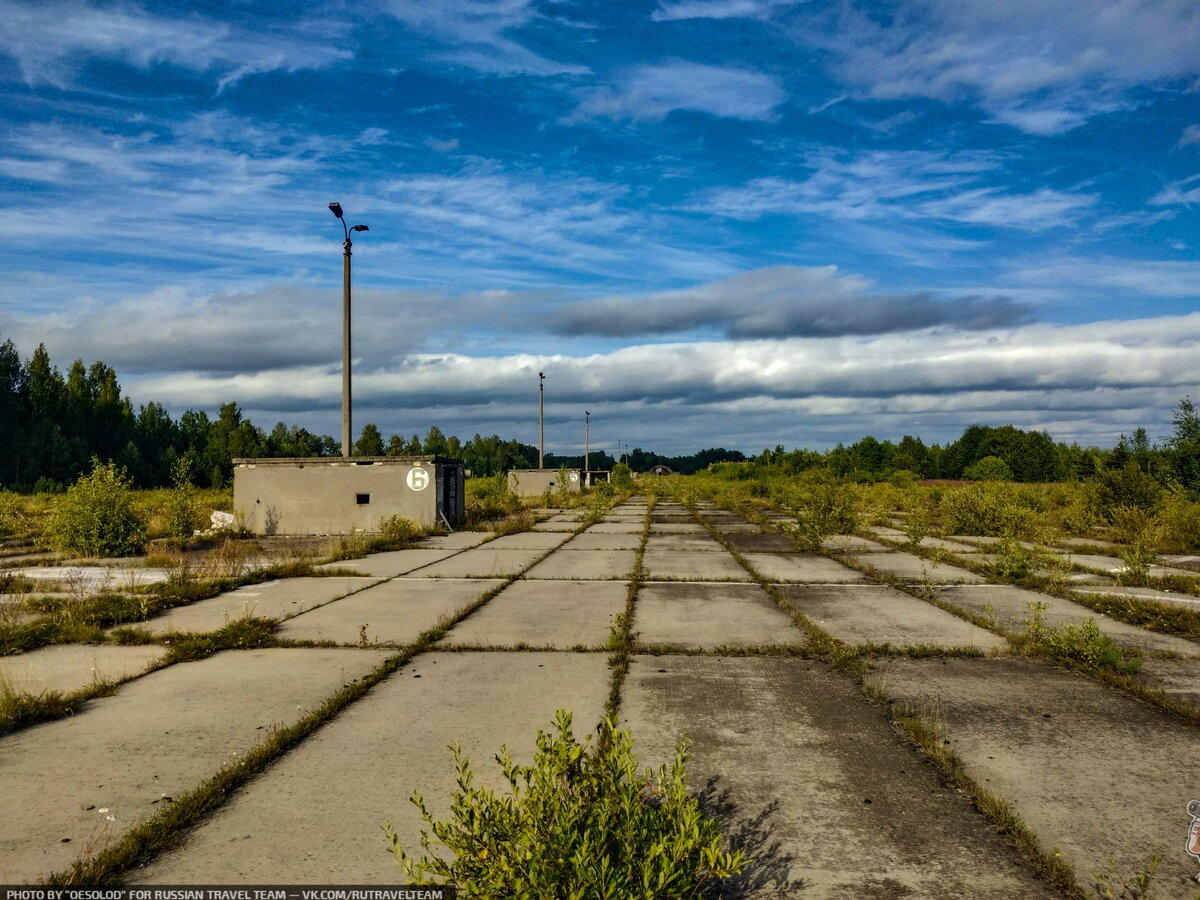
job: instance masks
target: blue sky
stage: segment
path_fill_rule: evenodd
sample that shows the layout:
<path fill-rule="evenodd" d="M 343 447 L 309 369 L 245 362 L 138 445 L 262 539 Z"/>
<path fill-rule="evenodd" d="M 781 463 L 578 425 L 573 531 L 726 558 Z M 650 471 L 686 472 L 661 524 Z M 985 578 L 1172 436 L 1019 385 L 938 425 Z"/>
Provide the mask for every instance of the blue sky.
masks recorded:
<path fill-rule="evenodd" d="M 341 228 L 326 208 L 331 199 L 371 229 L 355 241 L 355 420 L 392 432 L 498 433 L 536 442 L 537 371 L 547 372 L 547 450 L 575 452 L 583 442 L 583 410 L 591 411 L 593 447 L 625 443 L 676 453 L 718 444 L 753 451 L 775 444 L 821 448 L 861 437 L 951 439 L 972 421 L 1044 429 L 1059 439 L 1106 445 L 1141 424 L 1161 437 L 1181 396 L 1200 395 L 1200 228 L 1200 5 L 1182 0 L 912 0 L 906 3 L 767 0 L 357 0 L 353 3 L 0 1 L 0 178 L 6 215 L 0 218 L 0 338 L 13 338 L 26 356 L 43 340 L 61 366 L 78 357 L 113 364 L 135 403 L 158 399 L 176 412 L 234 401 L 260 426 L 282 420 L 336 435 L 339 429 Z"/>

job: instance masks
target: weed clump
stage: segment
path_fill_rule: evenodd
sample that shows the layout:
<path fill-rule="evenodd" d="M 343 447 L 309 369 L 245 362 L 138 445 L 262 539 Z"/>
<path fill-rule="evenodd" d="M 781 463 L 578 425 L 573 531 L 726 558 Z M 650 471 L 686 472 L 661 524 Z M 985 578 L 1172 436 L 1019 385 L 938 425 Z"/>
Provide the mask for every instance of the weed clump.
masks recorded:
<path fill-rule="evenodd" d="M 145 542 L 145 521 L 134 505 L 134 495 L 129 476 L 113 463 L 101 463 L 94 458 L 91 473 L 81 476 L 54 506 L 47 532 L 51 545 L 62 551 L 94 557 L 113 557 L 130 555 L 141 551 Z"/>
<path fill-rule="evenodd" d="M 470 765 L 457 744 L 452 747 L 458 779 L 449 821 L 435 822 L 418 792 L 411 797 L 430 829 L 421 832 L 421 845 L 427 854 L 415 859 L 406 853 L 390 822 L 383 826 L 405 878 L 419 884 L 454 884 L 462 897 L 653 897 L 662 899 L 695 897 L 703 886 L 736 875 L 746 862 L 741 851 L 724 851 L 719 821 L 705 814 L 687 791 L 684 769 L 690 754 L 682 737 L 677 744 L 674 764 L 639 774 L 630 731 L 616 729 L 615 717 L 608 717 L 598 728 L 596 744 L 576 742 L 571 729 L 571 713 L 559 709 L 552 734 L 539 731 L 533 766 L 516 765 L 506 747 L 496 757 L 512 792 L 502 797 L 485 788 L 476 788 Z M 439 858 L 432 850 L 435 839 L 455 855 L 450 861 Z"/>
<path fill-rule="evenodd" d="M 1069 667 L 1094 671 L 1107 671 L 1115 674 L 1132 675 L 1140 671 L 1141 661 L 1137 656 L 1126 657 L 1108 635 L 1101 632 L 1094 619 L 1088 618 L 1076 625 L 1050 626 L 1045 624 L 1042 617 L 1047 607 L 1045 602 L 1028 603 L 1032 615 L 1026 621 L 1026 635 L 1037 651 Z"/>

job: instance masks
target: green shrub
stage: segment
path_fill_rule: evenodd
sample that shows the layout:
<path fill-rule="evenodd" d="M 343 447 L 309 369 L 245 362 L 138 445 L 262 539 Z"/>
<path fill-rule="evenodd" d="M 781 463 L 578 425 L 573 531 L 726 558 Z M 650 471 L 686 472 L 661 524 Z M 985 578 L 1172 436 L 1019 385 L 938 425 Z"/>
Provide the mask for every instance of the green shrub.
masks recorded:
<path fill-rule="evenodd" d="M 632 471 L 630 467 L 627 463 L 619 462 L 614 465 L 610 475 L 610 480 L 615 488 L 627 488 L 633 485 Z"/>
<path fill-rule="evenodd" d="M 15 534 L 20 530 L 22 520 L 24 516 L 24 504 L 20 496 L 12 491 L 0 490 L 0 537 L 5 537 Z"/>
<path fill-rule="evenodd" d="M 1012 473 L 1010 468 L 1004 460 L 995 456 L 986 456 L 964 469 L 963 474 L 964 478 L 979 481 L 1002 481 L 1006 482 L 1012 480 Z"/>
<path fill-rule="evenodd" d="M 1028 603 L 1032 615 L 1026 622 L 1026 633 L 1040 652 L 1068 666 L 1091 670 L 1103 670 L 1121 674 L 1135 674 L 1140 670 L 1141 660 L 1135 656 L 1127 658 L 1108 635 L 1104 634 L 1093 619 L 1089 617 L 1079 624 L 1062 626 L 1048 626 L 1043 622 L 1042 615 L 1047 607 L 1046 603 Z"/>
<path fill-rule="evenodd" d="M 1005 580 L 1020 581 L 1034 573 L 1036 562 L 1035 554 L 1018 541 L 1011 538 L 1004 538 L 995 549 L 995 558 L 987 567 L 989 575 Z"/>
<path fill-rule="evenodd" d="M 639 774 L 630 732 L 616 729 L 614 716 L 599 725 L 596 745 L 577 743 L 572 733 L 570 712 L 558 710 L 555 733 L 538 732 L 533 766 L 516 765 L 506 747 L 496 757 L 512 792 L 501 795 L 475 785 L 470 765 L 457 744 L 452 747 L 458 777 L 449 821 L 434 821 L 418 792 L 411 797 L 428 826 L 420 838 L 425 854 L 416 859 L 407 855 L 390 823 L 383 826 L 406 880 L 420 884 L 454 884 L 463 898 L 616 898 L 653 897 L 657 900 L 695 897 L 704 885 L 737 874 L 745 862 L 741 851 L 725 852 L 719 822 L 705 813 L 687 791 L 684 768 L 689 756 L 685 740 L 678 741 L 673 765 Z M 435 839 L 454 855 L 444 861 L 432 850 Z"/>
<path fill-rule="evenodd" d="M 398 515 L 393 515 L 381 518 L 379 527 L 381 539 L 388 544 L 405 545 L 420 537 L 424 532 L 420 525 L 412 520 Z"/>
<path fill-rule="evenodd" d="M 1032 493 L 1018 491 L 1013 485 L 1001 482 L 983 482 L 946 493 L 942 506 L 946 533 L 1007 537 L 1027 537 L 1035 531 L 1038 517 Z"/>
<path fill-rule="evenodd" d="M 186 455 L 177 460 L 172 470 L 172 486 L 167 501 L 167 532 L 169 536 L 179 538 L 190 537 L 203 522 L 196 489 L 191 480 L 191 459 Z"/>
<path fill-rule="evenodd" d="M 1133 506 L 1152 511 L 1159 507 L 1163 492 L 1162 485 L 1153 477 L 1143 471 L 1136 461 L 1130 460 L 1123 468 L 1106 470 L 1100 473 L 1096 480 L 1099 504 L 1107 519 L 1116 508 Z"/>
<path fill-rule="evenodd" d="M 1173 551 L 1184 552 L 1200 549 L 1200 503 L 1191 500 L 1179 493 L 1173 493 L 1167 496 L 1158 517 L 1162 527 L 1162 542 Z"/>
<path fill-rule="evenodd" d="M 52 546 L 66 552 L 99 557 L 123 556 L 139 552 L 143 548 L 145 540 L 145 521 L 134 505 L 134 497 L 129 476 L 112 463 L 103 464 L 94 459 L 92 472 L 79 478 L 55 504 L 47 530 L 47 535 Z"/>

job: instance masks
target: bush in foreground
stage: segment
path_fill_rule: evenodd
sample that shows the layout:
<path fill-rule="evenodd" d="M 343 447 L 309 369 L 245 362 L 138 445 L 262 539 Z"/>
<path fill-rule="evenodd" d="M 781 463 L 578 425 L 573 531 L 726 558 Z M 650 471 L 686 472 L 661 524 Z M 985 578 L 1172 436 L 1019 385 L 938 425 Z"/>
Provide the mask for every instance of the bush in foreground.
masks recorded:
<path fill-rule="evenodd" d="M 506 747 L 496 756 L 512 792 L 501 795 L 475 785 L 470 765 L 457 744 L 452 747 L 458 775 L 449 821 L 436 822 L 417 793 L 412 797 L 430 830 L 422 830 L 421 844 L 426 853 L 417 859 L 407 855 L 390 823 L 383 826 L 404 876 L 417 884 L 455 884 L 462 898 L 620 898 L 651 897 L 661 900 L 696 897 L 705 885 L 736 875 L 746 861 L 740 851 L 725 852 L 719 822 L 705 813 L 687 791 L 684 768 L 689 756 L 686 743 L 681 737 L 672 766 L 639 773 L 630 732 L 617 729 L 613 717 L 599 724 L 596 744 L 577 742 L 572 733 L 570 712 L 558 710 L 555 733 L 539 732 L 533 766 L 517 766 Z M 454 855 L 446 861 L 433 853 L 434 838 Z"/>
<path fill-rule="evenodd" d="M 47 532 L 48 541 L 54 548 L 70 553 L 98 557 L 124 556 L 140 552 L 145 544 L 145 520 L 135 506 L 134 495 L 128 475 L 113 464 L 94 460 L 91 473 L 81 476 L 54 506 Z"/>

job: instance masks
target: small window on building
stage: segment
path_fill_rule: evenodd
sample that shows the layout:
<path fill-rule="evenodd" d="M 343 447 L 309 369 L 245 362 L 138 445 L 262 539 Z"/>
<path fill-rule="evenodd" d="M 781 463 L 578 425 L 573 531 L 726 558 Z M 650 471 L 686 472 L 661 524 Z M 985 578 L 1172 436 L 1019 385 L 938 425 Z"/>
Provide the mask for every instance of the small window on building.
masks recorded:
<path fill-rule="evenodd" d="M 356 493 L 356 501 L 357 505 L 366 505 L 370 503 L 370 493 Z"/>

